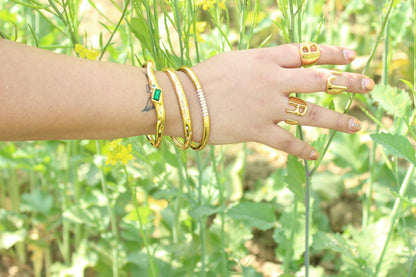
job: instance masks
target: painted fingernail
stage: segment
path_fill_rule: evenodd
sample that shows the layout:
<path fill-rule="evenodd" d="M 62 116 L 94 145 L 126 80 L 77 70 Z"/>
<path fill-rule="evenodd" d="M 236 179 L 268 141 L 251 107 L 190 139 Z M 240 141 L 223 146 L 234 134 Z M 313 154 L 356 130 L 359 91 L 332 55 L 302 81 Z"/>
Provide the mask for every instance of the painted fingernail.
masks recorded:
<path fill-rule="evenodd" d="M 362 88 L 366 90 L 371 90 L 374 88 L 374 84 L 375 85 L 373 80 L 368 78 L 363 78 L 362 81 Z"/>
<path fill-rule="evenodd" d="M 361 128 L 361 122 L 357 119 L 351 118 L 349 121 L 349 127 L 348 125 L 350 131 L 356 132 L 360 130 Z"/>
<path fill-rule="evenodd" d="M 318 160 L 319 156 L 319 153 L 314 150 L 313 149 L 310 155 L 310 160 Z"/>
<path fill-rule="evenodd" d="M 352 60 L 356 58 L 356 52 L 352 50 L 346 49 L 343 52 L 344 56 L 346 60 Z"/>

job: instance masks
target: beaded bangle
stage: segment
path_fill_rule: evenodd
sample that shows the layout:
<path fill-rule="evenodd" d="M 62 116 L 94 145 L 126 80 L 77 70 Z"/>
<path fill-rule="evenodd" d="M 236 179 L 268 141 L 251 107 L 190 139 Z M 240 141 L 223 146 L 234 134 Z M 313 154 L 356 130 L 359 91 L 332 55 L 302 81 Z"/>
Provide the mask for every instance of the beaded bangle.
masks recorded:
<path fill-rule="evenodd" d="M 191 142 L 191 148 L 195 150 L 202 150 L 206 145 L 209 137 L 210 131 L 210 122 L 207 104 L 202 87 L 196 75 L 191 68 L 186 66 L 182 66 L 178 70 L 185 72 L 192 81 L 196 90 L 200 103 L 202 111 L 203 119 L 203 131 L 202 138 L 200 143 Z"/>
<path fill-rule="evenodd" d="M 148 80 L 150 88 L 152 92 L 151 99 L 154 105 L 156 112 L 157 119 L 156 126 L 156 132 L 155 136 L 147 135 L 146 137 L 154 148 L 159 148 L 162 141 L 164 131 L 165 121 L 165 112 L 163 100 L 162 90 L 158 84 L 154 72 L 154 65 L 152 61 L 147 61 L 143 67 L 146 67 Z"/>
<path fill-rule="evenodd" d="M 190 144 L 192 137 L 192 129 L 191 118 L 188 104 L 186 96 L 183 88 L 179 79 L 176 74 L 173 70 L 169 68 L 164 68 L 166 69 L 161 70 L 166 73 L 171 81 L 174 87 L 175 92 L 177 96 L 182 117 L 184 130 L 184 140 L 182 143 L 177 137 L 171 137 L 175 145 L 179 148 L 184 150 L 188 148 Z"/>

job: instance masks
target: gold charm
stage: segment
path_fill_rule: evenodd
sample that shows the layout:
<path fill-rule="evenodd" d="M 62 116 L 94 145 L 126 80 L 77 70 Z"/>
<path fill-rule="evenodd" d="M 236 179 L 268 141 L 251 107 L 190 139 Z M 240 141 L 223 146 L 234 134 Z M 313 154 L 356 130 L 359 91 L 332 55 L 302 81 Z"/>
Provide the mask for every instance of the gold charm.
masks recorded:
<path fill-rule="evenodd" d="M 347 88 L 346 86 L 341 86 L 332 84 L 331 81 L 335 79 L 337 77 L 335 76 L 330 76 L 327 81 L 327 87 L 326 91 L 327 93 L 335 95 L 338 94 L 345 92 Z M 334 75 L 342 75 L 342 71 L 335 69 L 331 69 L 330 72 Z"/>
<path fill-rule="evenodd" d="M 304 67 L 308 67 L 312 66 L 316 64 L 320 56 L 320 52 L 319 47 L 316 43 L 308 42 L 300 44 L 300 52 L 302 64 Z"/>
<path fill-rule="evenodd" d="M 308 106 L 307 106 L 306 102 L 301 99 L 294 97 L 289 97 L 289 101 L 288 104 L 296 108 L 292 110 L 287 109 L 286 112 L 291 114 L 295 114 L 302 117 L 306 114 Z"/>

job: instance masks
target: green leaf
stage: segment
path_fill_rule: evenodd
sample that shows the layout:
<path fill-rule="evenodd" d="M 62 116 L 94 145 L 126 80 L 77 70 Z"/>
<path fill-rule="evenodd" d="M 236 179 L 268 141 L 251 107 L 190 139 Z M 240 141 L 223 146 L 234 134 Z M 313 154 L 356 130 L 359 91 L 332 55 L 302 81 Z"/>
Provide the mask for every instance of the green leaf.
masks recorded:
<path fill-rule="evenodd" d="M 8 249 L 16 244 L 16 243 L 24 241 L 27 235 L 27 231 L 24 229 L 20 229 L 13 232 L 4 231 L 0 232 L 0 249 Z"/>
<path fill-rule="evenodd" d="M 326 233 L 319 231 L 314 235 L 312 248 L 315 250 L 330 250 L 341 253 L 344 257 L 345 256 L 352 258 L 356 258 L 356 250 L 350 246 L 348 242 L 345 238 L 338 234 L 332 234 Z"/>
<path fill-rule="evenodd" d="M 263 203 L 249 202 L 245 202 L 237 205 L 231 208 L 226 214 L 235 220 L 241 220 L 251 227 L 255 227 L 261 230 L 265 230 L 269 229 L 273 227 L 276 219 L 273 207 L 271 204 Z"/>
<path fill-rule="evenodd" d="M 407 111 L 411 104 L 411 101 L 407 92 L 403 90 L 401 90 L 396 87 L 392 87 L 388 85 L 387 86 L 378 84 L 375 87 L 371 94 L 374 100 L 378 102 L 381 107 L 389 114 L 395 116 L 404 117 Z"/>
<path fill-rule="evenodd" d="M 287 174 L 284 178 L 285 181 L 288 185 L 289 190 L 291 190 L 299 201 L 304 202 L 304 187 L 303 187 L 306 181 L 305 172 L 304 168 L 297 158 L 293 156 L 289 156 L 287 164 Z"/>
<path fill-rule="evenodd" d="M 402 79 L 399 80 L 401 81 L 407 85 L 411 90 L 414 90 L 413 84 L 410 82 L 406 80 Z"/>
<path fill-rule="evenodd" d="M 53 199 L 51 195 L 38 189 L 37 189 L 30 193 L 26 193 L 22 195 L 22 200 L 20 208 L 22 212 L 23 211 L 32 212 L 44 214 L 48 214 L 52 208 L 53 204 Z"/>
<path fill-rule="evenodd" d="M 313 143 L 312 141 L 312 146 L 316 148 L 314 149 L 317 149 L 318 153 L 322 153 L 323 150 L 326 144 L 328 139 L 328 135 L 324 134 L 321 134 Z"/>
<path fill-rule="evenodd" d="M 401 135 L 395 134 L 395 135 L 384 133 L 374 134 L 370 135 L 373 140 L 377 143 L 380 144 L 388 150 L 392 155 L 403 158 L 415 165 L 416 165 L 415 149 L 413 147 L 407 137 Z"/>
<path fill-rule="evenodd" d="M 139 40 L 143 47 L 150 51 L 151 51 L 151 38 L 149 34 L 147 24 L 145 18 L 141 17 L 134 17 L 136 18 L 132 18 L 129 25 L 133 33 Z"/>
<path fill-rule="evenodd" d="M 202 217 L 206 217 L 218 212 L 218 208 L 208 205 L 200 205 L 202 206 L 197 206 L 197 207 L 189 211 L 190 216 L 194 218 L 195 219 L 199 219 Z"/>

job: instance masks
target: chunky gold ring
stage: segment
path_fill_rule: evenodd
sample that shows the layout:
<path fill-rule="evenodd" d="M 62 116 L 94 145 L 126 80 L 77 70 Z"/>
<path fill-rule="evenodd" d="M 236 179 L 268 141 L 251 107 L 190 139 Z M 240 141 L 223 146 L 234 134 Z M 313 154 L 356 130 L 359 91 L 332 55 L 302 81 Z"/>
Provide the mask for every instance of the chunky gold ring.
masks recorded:
<path fill-rule="evenodd" d="M 300 44 L 300 51 L 302 64 L 304 67 L 308 67 L 312 66 L 316 64 L 320 56 L 320 52 L 318 44 L 310 42 L 307 42 Z"/>
<path fill-rule="evenodd" d="M 335 69 L 331 69 L 330 72 L 332 74 L 336 76 L 330 76 L 327 81 L 327 85 L 326 92 L 334 95 L 339 94 L 346 91 L 347 87 L 345 86 L 335 85 L 330 82 L 337 77 L 337 75 L 339 76 L 343 74 L 342 71 Z"/>
<path fill-rule="evenodd" d="M 294 114 L 299 116 L 301 117 L 305 116 L 308 109 L 307 103 L 303 100 L 299 98 L 295 97 L 289 97 L 288 105 L 289 103 L 289 105 L 294 107 L 294 109 L 286 109 L 286 113 L 290 114 Z M 300 123 L 296 120 L 292 119 L 286 119 L 285 121 L 286 123 L 292 125 L 296 125 Z"/>

